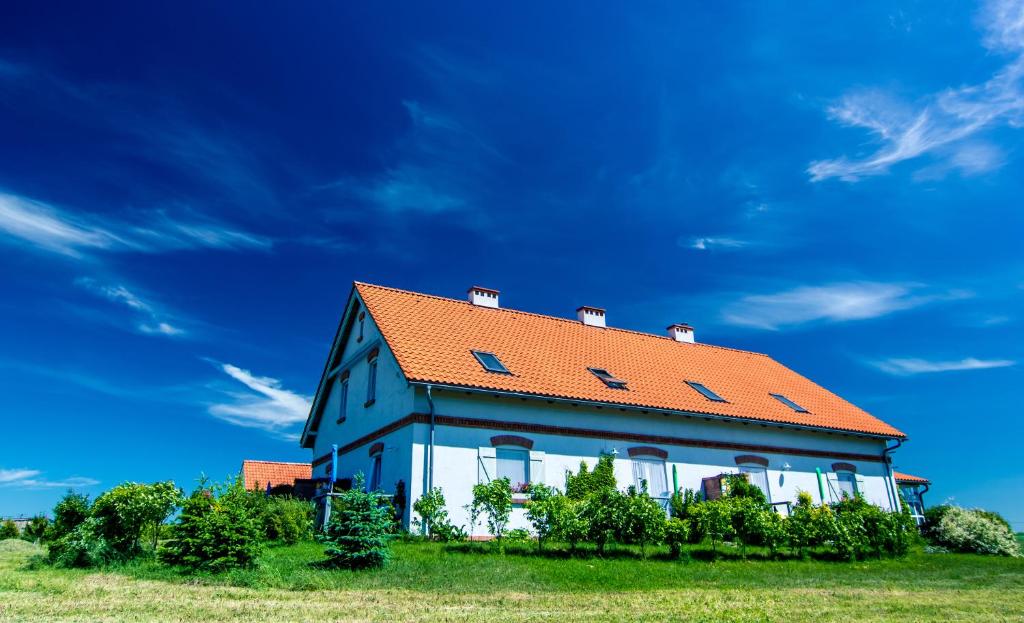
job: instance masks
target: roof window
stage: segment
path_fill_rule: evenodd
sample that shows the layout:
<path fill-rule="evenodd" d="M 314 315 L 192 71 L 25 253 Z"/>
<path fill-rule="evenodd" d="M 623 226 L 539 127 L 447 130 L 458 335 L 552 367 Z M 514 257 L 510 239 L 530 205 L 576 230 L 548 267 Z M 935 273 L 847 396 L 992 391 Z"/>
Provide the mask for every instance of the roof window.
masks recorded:
<path fill-rule="evenodd" d="M 627 389 L 627 381 L 614 377 L 611 373 L 606 370 L 597 368 L 588 368 L 588 370 L 596 376 L 609 387 L 615 389 Z"/>
<path fill-rule="evenodd" d="M 504 374 L 511 374 L 510 372 L 495 354 L 487 352 L 473 350 L 472 353 L 485 370 L 489 372 Z"/>
<path fill-rule="evenodd" d="M 770 395 L 774 398 L 795 411 L 799 413 L 809 413 L 809 411 L 781 394 L 771 393 Z"/>
<path fill-rule="evenodd" d="M 709 400 L 717 402 L 729 402 L 707 387 L 700 383 L 692 381 L 685 381 L 690 387 L 697 391 Z"/>

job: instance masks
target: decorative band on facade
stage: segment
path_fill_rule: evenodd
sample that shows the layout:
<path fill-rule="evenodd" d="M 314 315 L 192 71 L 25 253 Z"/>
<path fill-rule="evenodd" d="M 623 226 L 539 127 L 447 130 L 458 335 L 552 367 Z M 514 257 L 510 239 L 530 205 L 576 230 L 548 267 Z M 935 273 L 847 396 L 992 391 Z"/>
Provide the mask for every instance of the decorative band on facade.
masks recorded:
<path fill-rule="evenodd" d="M 510 445 L 519 446 L 527 449 L 532 450 L 535 441 L 525 437 L 514 435 L 497 435 L 491 437 L 490 440 L 491 445 L 496 447 Z"/>
<path fill-rule="evenodd" d="M 850 463 L 842 462 L 836 462 L 831 465 L 832 471 L 837 472 L 841 471 L 852 472 L 856 473 L 857 471 L 856 466 Z"/>
<path fill-rule="evenodd" d="M 377 442 L 370 446 L 368 453 L 371 456 L 373 456 L 380 453 L 384 451 L 384 446 L 383 442 Z"/>
<path fill-rule="evenodd" d="M 638 456 L 654 456 L 664 460 L 668 458 L 668 452 L 662 449 L 650 446 L 637 446 L 628 448 L 627 451 L 628 455 L 632 458 Z"/>
<path fill-rule="evenodd" d="M 767 458 L 755 455 L 740 455 L 735 457 L 735 462 L 737 465 L 750 464 L 755 464 L 764 467 L 768 467 L 769 461 Z"/>

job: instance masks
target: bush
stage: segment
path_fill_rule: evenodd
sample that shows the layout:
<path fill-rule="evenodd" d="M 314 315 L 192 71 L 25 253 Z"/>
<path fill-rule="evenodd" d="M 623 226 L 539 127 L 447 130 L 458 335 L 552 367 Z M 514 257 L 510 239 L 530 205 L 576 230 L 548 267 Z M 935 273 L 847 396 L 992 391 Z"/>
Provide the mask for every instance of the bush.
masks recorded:
<path fill-rule="evenodd" d="M 0 524 L 0 540 L 9 539 L 15 539 L 20 536 L 20 532 L 17 526 L 13 520 L 9 519 Z"/>
<path fill-rule="evenodd" d="M 54 520 L 45 536 L 45 540 L 57 540 L 71 532 L 88 518 L 90 513 L 90 503 L 87 495 L 75 493 L 69 489 L 54 508 Z"/>
<path fill-rule="evenodd" d="M 48 549 L 48 561 L 58 567 L 86 567 L 99 566 L 110 562 L 114 557 L 114 552 L 102 535 L 101 521 L 96 518 L 88 517 L 69 532 L 50 543 Z"/>
<path fill-rule="evenodd" d="M 670 553 L 673 558 L 680 558 L 682 554 L 682 548 L 683 544 L 688 543 L 690 536 L 690 523 L 681 519 L 673 517 L 665 523 L 665 534 L 664 538 L 665 542 L 669 547 Z"/>
<path fill-rule="evenodd" d="M 589 523 L 587 536 L 587 540 L 595 544 L 598 555 L 603 555 L 607 544 L 615 539 L 621 529 L 623 508 L 625 496 L 615 488 L 605 488 L 590 494 L 588 498 L 584 500 L 581 510 Z"/>
<path fill-rule="evenodd" d="M 631 486 L 627 494 L 619 502 L 621 510 L 618 515 L 617 539 L 623 543 L 640 545 L 641 555 L 646 558 L 646 545 L 659 543 L 664 539 L 666 527 L 666 517 L 663 509 L 657 501 L 651 498 L 646 490 L 638 492 Z"/>
<path fill-rule="evenodd" d="M 275 541 L 290 545 L 305 540 L 311 540 L 313 535 L 313 522 L 315 511 L 313 505 L 308 501 L 286 496 L 263 496 L 255 491 L 249 494 L 264 497 L 261 507 L 261 517 L 265 538 L 269 541 Z"/>
<path fill-rule="evenodd" d="M 179 504 L 181 495 L 174 482 L 166 481 L 149 485 L 129 482 L 117 486 L 99 496 L 92 505 L 90 515 L 97 520 L 96 528 L 109 548 L 111 557 L 125 560 L 133 557 L 141 551 L 140 540 L 144 529 L 151 528 L 154 538 L 157 533 L 155 527 L 164 521 Z M 155 537 L 152 548 L 156 548 Z"/>
<path fill-rule="evenodd" d="M 1015 536 L 1005 525 L 984 511 L 970 510 L 955 506 L 948 506 L 942 512 L 937 524 L 931 529 L 931 536 L 939 544 L 955 551 L 1008 556 L 1021 556 L 1021 549 Z"/>
<path fill-rule="evenodd" d="M 210 486 L 203 481 L 184 502 L 178 518 L 170 527 L 170 539 L 159 551 L 160 559 L 169 564 L 184 566 L 196 570 L 222 571 L 230 568 L 251 566 L 262 551 L 265 535 L 258 508 L 240 480 L 236 480 L 223 484 Z"/>
<path fill-rule="evenodd" d="M 435 487 L 419 498 L 413 505 L 413 511 L 420 516 L 421 520 L 413 520 L 414 525 L 418 526 L 423 532 L 429 535 L 431 539 L 443 542 L 465 541 L 467 536 L 463 527 L 457 527 L 451 524 L 446 507 L 446 501 L 442 491 L 439 487 Z"/>
<path fill-rule="evenodd" d="M 565 495 L 571 499 L 582 500 L 594 494 L 610 489 L 616 489 L 617 485 L 614 475 L 614 454 L 601 454 L 593 470 L 589 472 L 586 462 L 581 462 L 578 474 L 573 474 L 567 470 Z"/>
<path fill-rule="evenodd" d="M 580 500 L 569 498 L 563 495 L 556 495 L 551 498 L 548 503 L 552 507 L 553 521 L 553 537 L 569 544 L 571 553 L 575 554 L 579 543 L 585 541 L 590 533 L 591 525 L 586 503 Z"/>
<path fill-rule="evenodd" d="M 389 543 L 394 537 L 392 530 L 393 522 L 391 505 L 377 493 L 364 491 L 364 475 L 358 473 L 350 490 L 341 492 L 333 497 L 331 514 L 325 533 L 318 538 L 325 544 L 326 566 L 353 569 L 362 569 L 382 566 L 390 556 Z"/>
<path fill-rule="evenodd" d="M 30 519 L 24 528 L 22 534 L 22 538 L 32 542 L 41 541 L 44 537 L 50 525 L 49 519 L 43 515 L 36 515 Z"/>
<path fill-rule="evenodd" d="M 732 518 L 732 504 L 730 498 L 722 498 L 717 500 L 707 501 L 696 504 L 692 510 L 693 521 L 701 533 L 711 540 L 713 552 L 717 555 L 717 545 L 733 535 Z"/>
<path fill-rule="evenodd" d="M 510 480 L 506 478 L 499 478 L 486 483 L 478 484 L 473 486 L 473 500 L 469 508 L 472 526 L 475 526 L 480 515 L 485 515 L 489 533 L 500 541 L 510 517 L 512 508 L 512 493 Z"/>
<path fill-rule="evenodd" d="M 552 487 L 540 483 L 531 485 L 529 489 L 530 499 L 526 505 L 526 515 L 533 526 L 538 540 L 538 550 L 542 550 L 544 543 L 556 533 L 560 507 L 564 506 L 564 500 L 560 493 Z"/>

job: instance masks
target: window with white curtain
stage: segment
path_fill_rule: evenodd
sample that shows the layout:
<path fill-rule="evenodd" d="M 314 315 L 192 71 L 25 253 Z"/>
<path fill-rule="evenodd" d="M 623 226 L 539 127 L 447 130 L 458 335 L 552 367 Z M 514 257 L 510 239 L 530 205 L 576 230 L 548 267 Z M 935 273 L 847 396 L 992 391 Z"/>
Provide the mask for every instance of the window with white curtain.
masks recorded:
<path fill-rule="evenodd" d="M 530 461 L 529 452 L 523 449 L 501 448 L 497 448 L 496 451 L 496 478 L 508 478 L 513 488 L 530 482 L 529 479 L 529 465 Z"/>
<path fill-rule="evenodd" d="M 755 464 L 739 465 L 739 472 L 748 474 L 749 481 L 760 489 L 764 494 L 768 502 L 771 502 L 771 498 L 768 479 L 767 468 L 763 466 Z"/>
<path fill-rule="evenodd" d="M 645 481 L 649 495 L 656 498 L 666 498 L 670 496 L 666 472 L 666 465 L 664 460 L 653 457 L 636 457 L 632 458 L 633 465 L 634 483 L 638 491 L 642 490 Z"/>
<path fill-rule="evenodd" d="M 857 492 L 856 476 L 853 472 L 845 471 L 836 472 L 837 482 L 840 490 L 840 494 L 850 498 L 854 497 Z"/>

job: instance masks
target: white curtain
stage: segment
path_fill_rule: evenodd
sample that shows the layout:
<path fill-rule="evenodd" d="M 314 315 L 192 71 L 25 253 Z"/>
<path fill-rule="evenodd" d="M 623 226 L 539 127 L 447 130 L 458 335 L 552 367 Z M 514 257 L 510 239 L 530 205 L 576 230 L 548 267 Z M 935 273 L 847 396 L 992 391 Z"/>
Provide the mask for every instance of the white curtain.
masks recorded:
<path fill-rule="evenodd" d="M 767 469 L 764 467 L 753 465 L 741 465 L 739 469 L 741 473 L 747 473 L 751 483 L 758 487 L 764 494 L 767 500 L 771 503 L 771 498 L 769 488 Z"/>
<path fill-rule="evenodd" d="M 633 458 L 634 483 L 638 490 L 642 489 L 642 482 L 646 481 L 649 494 L 653 497 L 669 497 L 669 490 L 667 481 L 665 461 L 659 459 L 649 458 Z"/>

